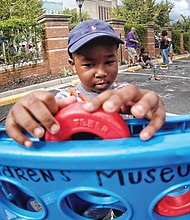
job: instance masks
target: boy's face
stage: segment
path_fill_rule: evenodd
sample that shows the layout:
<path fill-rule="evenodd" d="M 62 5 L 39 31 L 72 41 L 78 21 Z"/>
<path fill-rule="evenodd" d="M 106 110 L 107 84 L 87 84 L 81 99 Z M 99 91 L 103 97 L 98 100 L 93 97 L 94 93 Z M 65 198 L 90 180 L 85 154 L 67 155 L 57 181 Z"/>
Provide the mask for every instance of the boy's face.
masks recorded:
<path fill-rule="evenodd" d="M 73 58 L 73 62 L 72 65 L 74 69 L 78 75 L 83 86 L 85 90 L 91 92 L 91 91 L 95 92 L 100 93 L 108 89 L 111 84 L 116 80 L 118 73 L 118 64 L 117 45 L 114 41 L 100 39 L 95 39 L 85 45 L 72 54 Z"/>

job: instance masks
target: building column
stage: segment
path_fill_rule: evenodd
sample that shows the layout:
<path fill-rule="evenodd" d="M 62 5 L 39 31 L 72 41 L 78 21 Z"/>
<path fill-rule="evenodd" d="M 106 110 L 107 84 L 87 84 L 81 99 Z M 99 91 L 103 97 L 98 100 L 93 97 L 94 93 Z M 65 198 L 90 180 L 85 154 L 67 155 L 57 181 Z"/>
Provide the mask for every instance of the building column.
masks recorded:
<path fill-rule="evenodd" d="M 63 73 L 63 69 L 68 66 L 67 60 L 68 60 L 67 46 L 68 42 L 69 26 L 69 21 L 71 16 L 67 15 L 43 15 L 38 19 L 39 23 L 40 23 L 44 25 L 44 34 L 45 54 L 45 58 L 46 58 L 48 62 L 49 68 L 51 74 L 56 74 Z"/>

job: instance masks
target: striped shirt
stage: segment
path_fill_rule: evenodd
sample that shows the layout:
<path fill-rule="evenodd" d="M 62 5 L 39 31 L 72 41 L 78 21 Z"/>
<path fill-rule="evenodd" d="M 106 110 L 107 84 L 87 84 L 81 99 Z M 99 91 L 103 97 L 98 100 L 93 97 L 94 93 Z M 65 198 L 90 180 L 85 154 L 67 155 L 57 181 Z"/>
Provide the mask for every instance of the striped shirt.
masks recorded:
<path fill-rule="evenodd" d="M 66 97 L 73 96 L 74 96 L 78 99 L 76 100 L 80 102 L 86 101 L 90 101 L 98 95 L 100 93 L 93 92 L 89 92 L 84 89 L 82 85 L 82 83 L 80 83 L 74 87 L 70 87 L 61 91 L 56 94 L 55 98 L 58 99 L 62 99 Z M 107 89 L 118 89 L 122 88 L 127 85 L 129 84 L 127 83 L 115 83 L 115 82 Z"/>

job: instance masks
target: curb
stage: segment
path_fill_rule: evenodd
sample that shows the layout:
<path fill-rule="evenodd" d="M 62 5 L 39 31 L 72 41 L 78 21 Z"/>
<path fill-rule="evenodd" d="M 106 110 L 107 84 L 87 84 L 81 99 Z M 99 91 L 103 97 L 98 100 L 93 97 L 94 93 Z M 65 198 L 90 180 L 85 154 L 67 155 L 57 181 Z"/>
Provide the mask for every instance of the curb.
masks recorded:
<path fill-rule="evenodd" d="M 185 54 L 187 55 L 183 55 L 173 56 L 173 60 L 172 58 L 173 61 L 182 59 L 186 58 L 190 58 L 190 54 Z M 155 62 L 157 64 L 162 64 L 162 59 L 160 59 Z"/>
<path fill-rule="evenodd" d="M 0 107 L 6 105 L 16 102 L 16 101 L 29 93 L 33 91 L 39 90 L 40 89 L 33 89 L 35 90 L 31 90 L 27 92 L 23 92 L 23 93 L 10 96 L 6 97 L 0 99 Z M 41 90 L 45 90 L 41 88 L 40 90 Z"/>
<path fill-rule="evenodd" d="M 13 90 L 1 93 L 0 94 L 0 106 L 2 106 L 14 103 L 15 102 L 22 97 L 31 92 L 37 90 L 44 90 L 48 91 L 50 87 L 67 84 L 67 83 L 71 83 L 73 80 L 77 80 L 78 78 L 78 76 L 76 75 L 68 77 L 67 77 L 50 81 L 37 84 Z"/>
<path fill-rule="evenodd" d="M 127 70 L 128 71 L 130 72 L 131 71 L 136 71 L 142 69 L 142 66 L 140 65 L 136 65 L 138 66 L 128 67 Z"/>
<path fill-rule="evenodd" d="M 124 70 L 131 72 L 136 71 L 142 69 L 142 66 L 140 65 L 139 65 L 132 67 L 127 67 L 126 65 L 126 69 L 121 69 Z M 179 60 L 185 58 L 190 58 L 190 54 L 185 54 L 187 55 L 183 55 L 173 56 L 173 62 L 175 60 Z M 162 59 L 160 58 L 161 59 L 155 59 L 151 61 L 155 64 L 162 64 Z"/>

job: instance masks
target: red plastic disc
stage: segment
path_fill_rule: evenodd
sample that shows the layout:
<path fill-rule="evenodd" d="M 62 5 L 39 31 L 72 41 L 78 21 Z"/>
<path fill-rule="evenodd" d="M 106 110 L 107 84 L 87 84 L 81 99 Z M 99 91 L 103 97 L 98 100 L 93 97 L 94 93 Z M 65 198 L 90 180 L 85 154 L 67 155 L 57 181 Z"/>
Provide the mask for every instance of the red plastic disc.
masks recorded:
<path fill-rule="evenodd" d="M 160 200 L 155 207 L 154 211 L 163 216 L 181 216 L 190 213 L 190 191 L 188 191 L 183 194 L 175 196 L 173 196 L 167 195 Z"/>
<path fill-rule="evenodd" d="M 80 132 L 90 133 L 97 136 L 101 139 L 107 139 L 126 138 L 131 137 L 130 132 L 128 127 L 125 122 L 122 118 L 117 112 L 113 113 L 105 113 L 103 109 L 99 109 L 94 112 L 90 113 L 86 111 L 83 107 L 84 103 L 80 102 L 76 102 L 65 107 L 60 110 L 55 117 L 60 124 L 61 129 L 58 133 L 54 135 L 46 131 L 45 138 L 46 141 L 60 141 L 69 140 L 73 134 L 82 133 Z"/>

